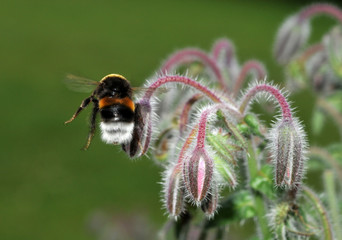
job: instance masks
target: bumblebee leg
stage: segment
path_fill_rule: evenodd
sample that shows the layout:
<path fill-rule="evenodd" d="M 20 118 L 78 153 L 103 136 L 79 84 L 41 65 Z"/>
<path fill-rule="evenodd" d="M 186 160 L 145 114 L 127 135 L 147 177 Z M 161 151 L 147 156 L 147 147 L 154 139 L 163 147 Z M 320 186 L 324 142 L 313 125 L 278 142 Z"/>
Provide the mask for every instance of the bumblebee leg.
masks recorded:
<path fill-rule="evenodd" d="M 98 103 L 98 102 L 93 100 L 94 104 L 94 107 L 91 114 L 90 121 L 90 131 L 88 137 L 87 142 L 83 150 L 87 150 L 89 147 L 93 137 L 95 133 L 96 127 L 96 117 L 99 110 Z"/>
<path fill-rule="evenodd" d="M 73 121 L 84 108 L 86 108 L 93 99 L 93 96 L 91 96 L 83 100 L 80 106 L 74 114 L 71 119 L 70 119 L 63 124 L 67 124 Z"/>

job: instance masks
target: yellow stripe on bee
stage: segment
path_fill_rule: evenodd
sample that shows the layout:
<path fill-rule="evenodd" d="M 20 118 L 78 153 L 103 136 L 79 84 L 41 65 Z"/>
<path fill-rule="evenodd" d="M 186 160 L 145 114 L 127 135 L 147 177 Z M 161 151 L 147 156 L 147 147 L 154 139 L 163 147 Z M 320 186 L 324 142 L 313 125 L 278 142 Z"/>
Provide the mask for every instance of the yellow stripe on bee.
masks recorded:
<path fill-rule="evenodd" d="M 128 97 L 122 98 L 116 98 L 104 97 L 106 98 L 102 98 L 99 102 L 99 107 L 100 109 L 105 107 L 108 106 L 116 104 L 120 104 L 126 106 L 132 110 L 134 113 L 135 109 L 135 105 L 133 101 Z"/>
<path fill-rule="evenodd" d="M 119 74 L 109 74 L 107 75 L 100 80 L 100 82 L 102 82 L 106 79 L 110 77 L 115 77 L 123 79 L 127 81 L 127 79 L 123 76 Z"/>

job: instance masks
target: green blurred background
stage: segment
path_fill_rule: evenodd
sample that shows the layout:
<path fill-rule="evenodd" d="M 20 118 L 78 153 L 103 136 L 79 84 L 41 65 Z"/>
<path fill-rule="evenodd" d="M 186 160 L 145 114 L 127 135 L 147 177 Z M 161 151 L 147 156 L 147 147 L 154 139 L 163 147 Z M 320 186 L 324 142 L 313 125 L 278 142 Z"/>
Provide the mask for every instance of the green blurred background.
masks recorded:
<path fill-rule="evenodd" d="M 70 117 L 87 94 L 70 92 L 63 83 L 66 74 L 71 73 L 97 80 L 110 73 L 120 73 L 127 77 L 134 86 L 139 86 L 158 69 L 162 60 L 175 50 L 189 46 L 199 47 L 209 50 L 215 39 L 226 36 L 235 43 L 240 63 L 254 57 L 264 62 L 269 72 L 269 78 L 281 84 L 284 79 L 282 69 L 274 63 L 271 52 L 273 41 L 277 29 L 284 18 L 310 2 L 282 1 L 205 1 L 201 0 L 175 1 L 116 1 L 102 0 L 97 2 L 88 0 L 32 1 L 2 1 L 0 9 L 0 54 L 1 58 L 0 73 L 1 82 L 0 93 L 2 101 L 0 159 L 0 239 L 94 239 L 87 226 L 92 214 L 99 210 L 117 216 L 144 216 L 154 229 L 159 229 L 166 220 L 160 199 L 160 169 L 148 158 L 130 160 L 118 147 L 104 144 L 97 134 L 89 151 L 80 151 L 87 137 L 89 109 L 81 114 L 78 119 L 66 127 L 62 123 Z M 291 97 L 306 128 L 310 128 L 313 94 L 307 90 L 304 95 L 295 95 Z M 311 143 L 324 145 L 339 138 L 330 121 L 322 136 L 316 137 L 310 136 Z M 323 17 L 313 21 L 314 29 L 311 41 L 315 41 L 335 22 L 331 19 Z"/>

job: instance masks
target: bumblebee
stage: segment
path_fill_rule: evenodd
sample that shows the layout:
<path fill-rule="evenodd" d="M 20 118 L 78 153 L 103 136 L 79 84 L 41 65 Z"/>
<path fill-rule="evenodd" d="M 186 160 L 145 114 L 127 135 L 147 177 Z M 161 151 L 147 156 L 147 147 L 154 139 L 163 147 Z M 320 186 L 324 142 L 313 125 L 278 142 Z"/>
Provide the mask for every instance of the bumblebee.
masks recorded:
<path fill-rule="evenodd" d="M 74 90 L 82 90 L 91 87 L 93 92 L 89 97 L 83 100 L 80 106 L 71 118 L 71 119 L 65 122 L 65 125 L 73 121 L 79 114 L 83 110 L 92 102 L 93 103 L 93 107 L 90 119 L 90 129 L 87 141 L 84 149 L 87 150 L 95 133 L 96 127 L 96 117 L 99 112 L 101 119 L 100 125 L 101 133 L 101 137 L 104 142 L 108 144 L 121 144 L 124 150 L 127 146 L 136 152 L 140 141 L 139 131 L 139 127 L 142 123 L 142 119 L 139 104 L 135 104 L 132 99 L 133 89 L 127 79 L 121 75 L 117 74 L 109 74 L 101 79 L 99 82 L 86 79 L 70 75 L 67 77 L 70 79 L 69 84 Z M 97 87 L 93 90 L 95 86 Z"/>

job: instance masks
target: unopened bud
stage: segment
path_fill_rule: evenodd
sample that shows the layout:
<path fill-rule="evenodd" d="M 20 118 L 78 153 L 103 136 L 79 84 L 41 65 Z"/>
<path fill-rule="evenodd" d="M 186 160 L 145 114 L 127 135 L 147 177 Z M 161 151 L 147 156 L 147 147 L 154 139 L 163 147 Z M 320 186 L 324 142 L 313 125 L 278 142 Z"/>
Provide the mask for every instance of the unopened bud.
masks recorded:
<path fill-rule="evenodd" d="M 205 200 L 202 202 L 201 207 L 203 211 L 209 218 L 213 217 L 218 206 L 218 198 L 219 200 L 218 188 L 216 184 L 213 184 Z"/>
<path fill-rule="evenodd" d="M 182 212 L 184 208 L 184 189 L 181 172 L 178 164 L 174 169 L 171 174 L 168 178 L 167 181 L 167 185 L 165 189 L 165 195 L 166 207 L 168 211 L 171 216 L 177 218 Z"/>
<path fill-rule="evenodd" d="M 275 180 L 277 186 L 286 186 L 290 188 L 290 189 L 295 188 L 301 183 L 302 175 L 303 175 L 304 161 L 305 160 L 304 155 L 306 144 L 305 140 L 305 136 L 299 124 L 295 119 L 291 120 L 283 120 L 273 128 L 270 135 L 270 139 L 271 149 L 276 170 L 275 173 Z"/>
<path fill-rule="evenodd" d="M 312 83 L 314 89 L 318 92 L 325 94 L 329 94 L 337 88 L 338 88 L 339 82 L 340 81 L 333 71 L 329 62 L 328 56 L 326 52 L 325 51 L 322 51 L 318 52 L 309 59 L 306 63 L 306 69 L 308 77 Z"/>
<path fill-rule="evenodd" d="M 274 54 L 277 61 L 281 64 L 287 64 L 291 59 L 301 48 L 304 45 L 308 38 L 310 33 L 310 26 L 308 20 L 299 18 L 299 15 L 295 15 L 286 19 L 278 31 L 276 38 L 274 50 Z"/>
<path fill-rule="evenodd" d="M 196 148 L 190 157 L 184 160 L 183 170 L 184 178 L 185 185 L 192 199 L 196 204 L 200 204 L 200 203 L 206 196 L 211 185 L 213 174 L 213 161 L 204 149 L 198 149 Z"/>
<path fill-rule="evenodd" d="M 327 35 L 323 38 L 323 42 L 331 67 L 339 78 L 342 78 L 342 29 L 340 26 L 336 26 L 330 31 L 328 35 Z"/>

